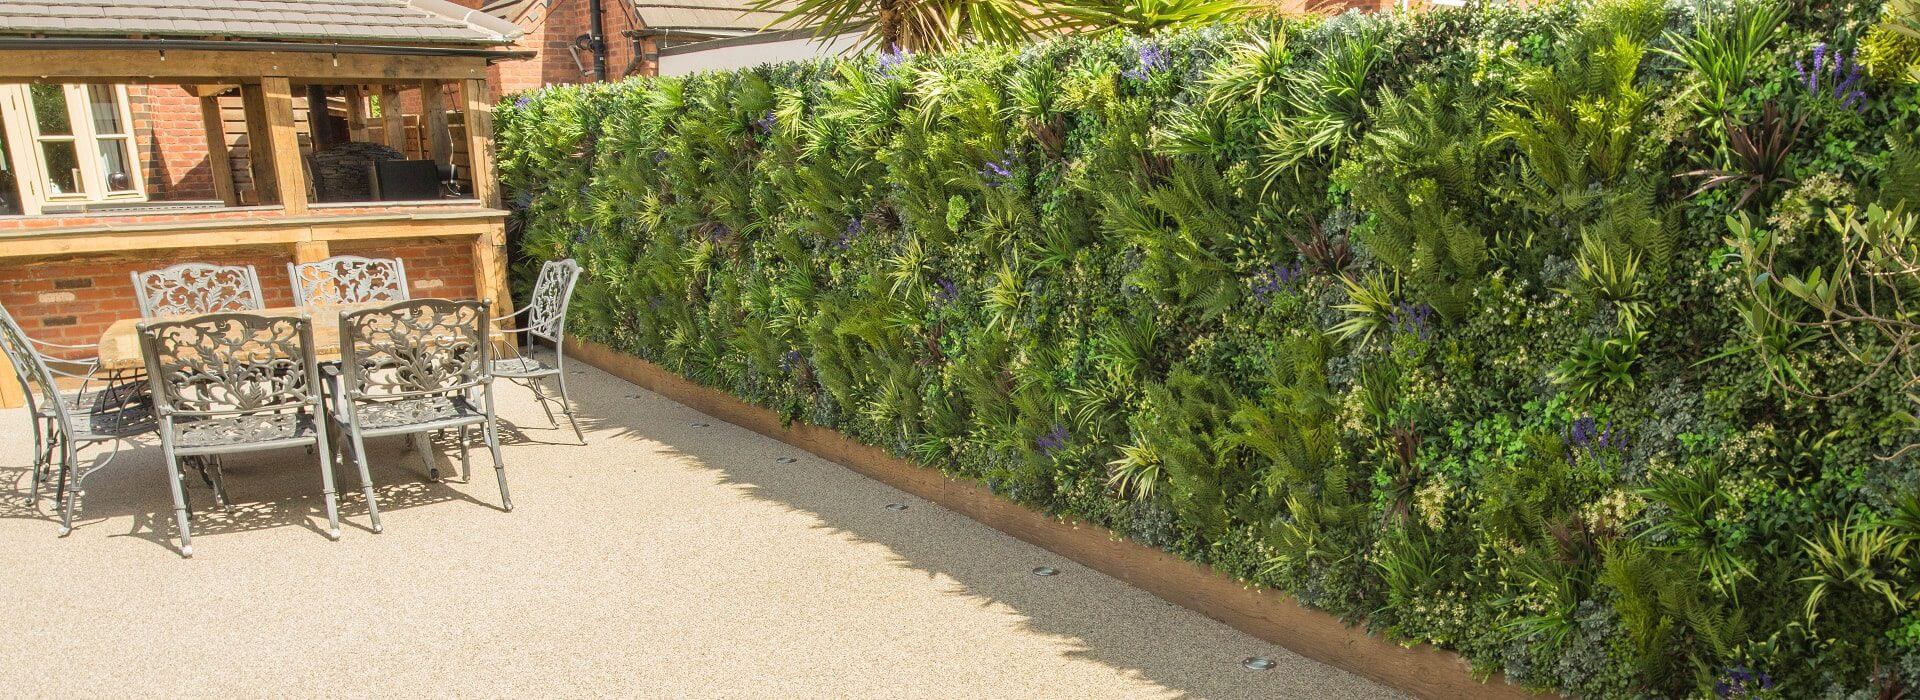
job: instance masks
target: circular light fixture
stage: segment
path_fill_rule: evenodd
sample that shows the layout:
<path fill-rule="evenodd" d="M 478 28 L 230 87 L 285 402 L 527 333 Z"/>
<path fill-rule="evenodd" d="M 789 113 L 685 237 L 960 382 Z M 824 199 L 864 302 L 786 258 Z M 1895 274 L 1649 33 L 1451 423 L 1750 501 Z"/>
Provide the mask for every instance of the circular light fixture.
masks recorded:
<path fill-rule="evenodd" d="M 1269 657 L 1249 657 L 1243 660 L 1242 665 L 1247 669 L 1259 671 L 1271 670 L 1277 666 L 1276 662 Z"/>
<path fill-rule="evenodd" d="M 909 506 L 901 503 L 891 503 L 885 506 L 885 508 L 890 511 L 898 512 L 907 510 Z"/>
<path fill-rule="evenodd" d="M 775 461 L 782 464 L 791 464 L 797 462 L 797 459 L 793 457 L 778 457 Z"/>
<path fill-rule="evenodd" d="M 1043 577 L 1050 577 L 1058 575 L 1059 571 L 1053 567 L 1045 566 L 1039 566 L 1031 570 L 1032 575 Z"/>

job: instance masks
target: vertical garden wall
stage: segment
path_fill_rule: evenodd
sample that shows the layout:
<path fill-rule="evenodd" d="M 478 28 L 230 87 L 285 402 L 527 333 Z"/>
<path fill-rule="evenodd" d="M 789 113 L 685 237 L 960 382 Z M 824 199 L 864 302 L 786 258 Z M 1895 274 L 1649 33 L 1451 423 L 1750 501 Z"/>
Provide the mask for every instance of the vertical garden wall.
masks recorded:
<path fill-rule="evenodd" d="M 553 89 L 511 98 L 501 109 L 503 173 L 523 212 L 527 256 L 579 258 L 586 270 L 574 318 L 580 333 L 760 404 L 982 483 L 1038 510 L 1088 519 L 1409 642 L 1434 642 L 1524 684 L 1585 696 L 1873 694 L 1920 683 L 1920 473 L 1914 462 L 1915 219 L 1920 173 L 1908 3 L 1777 0 L 1742 4 L 1615 1 L 1262 22 L 1147 37 L 1085 38 Z"/>

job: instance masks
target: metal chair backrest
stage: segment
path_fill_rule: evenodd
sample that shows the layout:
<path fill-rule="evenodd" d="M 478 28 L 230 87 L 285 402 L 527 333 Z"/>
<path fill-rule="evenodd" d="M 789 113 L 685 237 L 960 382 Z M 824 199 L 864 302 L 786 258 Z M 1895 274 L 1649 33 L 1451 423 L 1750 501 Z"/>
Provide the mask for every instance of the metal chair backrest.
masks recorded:
<path fill-rule="evenodd" d="M 402 301 L 410 299 L 403 260 L 397 259 L 379 259 L 354 256 L 336 256 L 318 262 L 294 264 L 288 263 L 289 277 L 292 283 L 296 306 L 349 304 Z"/>
<path fill-rule="evenodd" d="M 319 404 L 320 388 L 310 320 L 303 317 L 267 316 L 228 312 L 175 321 L 150 321 L 139 325 L 140 340 L 156 408 L 161 416 L 209 417 L 259 413 Z"/>
<path fill-rule="evenodd" d="M 147 318 L 260 310 L 266 307 L 256 271 L 252 266 L 224 266 L 201 263 L 182 263 L 158 270 L 133 272 L 131 276 L 142 317 Z"/>
<path fill-rule="evenodd" d="M 571 259 L 544 262 L 528 305 L 528 333 L 558 343 L 563 337 L 568 308 L 580 271 L 578 263 Z"/>
<path fill-rule="evenodd" d="M 401 398 L 442 395 L 486 384 L 490 379 L 490 342 L 489 303 L 422 298 L 341 315 L 340 337 L 346 398 L 351 400 Z"/>
<path fill-rule="evenodd" d="M 0 346 L 11 365 L 31 406 L 40 401 L 55 408 L 63 425 L 69 424 L 65 404 L 60 400 L 54 374 L 46 364 L 41 354 L 4 306 L 0 306 Z"/>

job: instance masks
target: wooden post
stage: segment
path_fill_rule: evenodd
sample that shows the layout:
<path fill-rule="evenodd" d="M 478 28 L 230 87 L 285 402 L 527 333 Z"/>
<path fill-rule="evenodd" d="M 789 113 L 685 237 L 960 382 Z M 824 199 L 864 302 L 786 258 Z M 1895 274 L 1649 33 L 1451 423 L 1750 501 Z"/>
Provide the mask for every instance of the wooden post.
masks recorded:
<path fill-rule="evenodd" d="M 331 256 L 329 243 L 325 241 L 301 241 L 293 244 L 293 263 L 302 264 L 323 261 Z"/>
<path fill-rule="evenodd" d="M 443 82 L 438 80 L 429 80 L 422 83 L 422 97 L 421 101 L 423 113 L 421 121 L 423 149 L 430 158 L 442 166 L 451 165 L 452 151 L 451 135 L 448 128 L 447 113 L 444 96 Z"/>
<path fill-rule="evenodd" d="M 0 408 L 22 408 L 25 404 L 25 398 L 18 379 L 17 371 L 6 357 L 0 355 Z"/>
<path fill-rule="evenodd" d="M 368 139 L 366 99 L 362 87 L 358 85 L 344 87 L 343 92 L 346 104 L 349 141 L 364 141 Z"/>
<path fill-rule="evenodd" d="M 308 120 L 312 153 L 320 153 L 335 144 L 335 137 L 331 125 L 329 104 L 325 87 L 318 84 L 308 84 L 306 88 Z"/>
<path fill-rule="evenodd" d="M 384 144 L 404 154 L 406 149 L 405 142 L 405 126 L 404 113 L 400 105 L 400 89 L 397 85 L 387 84 L 381 87 L 380 105 L 382 113 L 382 124 L 384 135 Z"/>
<path fill-rule="evenodd" d="M 261 84 L 248 83 L 241 88 L 247 131 L 247 143 L 251 173 L 256 195 L 256 201 L 260 204 L 267 204 L 279 201 L 279 187 L 273 162 L 271 144 L 272 140 L 267 112 L 265 93 Z"/>
<path fill-rule="evenodd" d="M 270 168 L 278 185 L 280 203 L 287 215 L 304 215 L 308 210 L 306 179 L 298 142 L 289 81 L 283 77 L 264 77 L 261 84 L 269 140 L 265 150 L 271 157 Z"/>
<path fill-rule="evenodd" d="M 203 121 L 203 129 L 207 144 L 208 162 L 216 196 L 228 207 L 238 205 L 231 163 L 231 157 L 218 96 L 199 97 Z"/>
<path fill-rule="evenodd" d="M 478 297 L 492 302 L 492 315 L 501 316 L 513 310 L 504 248 L 505 242 L 505 228 L 503 222 L 490 225 L 487 232 L 474 238 L 471 255 Z"/>
<path fill-rule="evenodd" d="M 493 107 L 487 82 L 479 79 L 461 80 L 461 103 L 465 118 L 465 137 L 474 197 L 480 200 L 484 206 L 498 209 L 501 205 L 501 197 L 495 171 L 492 113 Z"/>

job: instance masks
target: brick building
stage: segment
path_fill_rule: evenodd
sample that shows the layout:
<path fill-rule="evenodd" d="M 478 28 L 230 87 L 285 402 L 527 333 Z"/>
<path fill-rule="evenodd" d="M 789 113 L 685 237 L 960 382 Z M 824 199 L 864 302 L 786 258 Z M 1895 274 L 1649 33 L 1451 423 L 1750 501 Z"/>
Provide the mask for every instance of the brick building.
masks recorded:
<path fill-rule="evenodd" d="M 66 344 L 94 343 L 113 321 L 138 315 L 129 273 L 189 261 L 255 265 L 269 306 L 292 304 L 286 265 L 344 254 L 402 258 L 415 296 L 507 299 L 502 248 L 505 218 L 491 172 L 491 78 L 501 62 L 527 55 L 513 51 L 517 26 L 447 0 L 66 0 L 16 0 L 0 4 L 0 303 L 37 339 Z M 0 375 L 0 407 L 20 401 L 18 383 Z"/>

